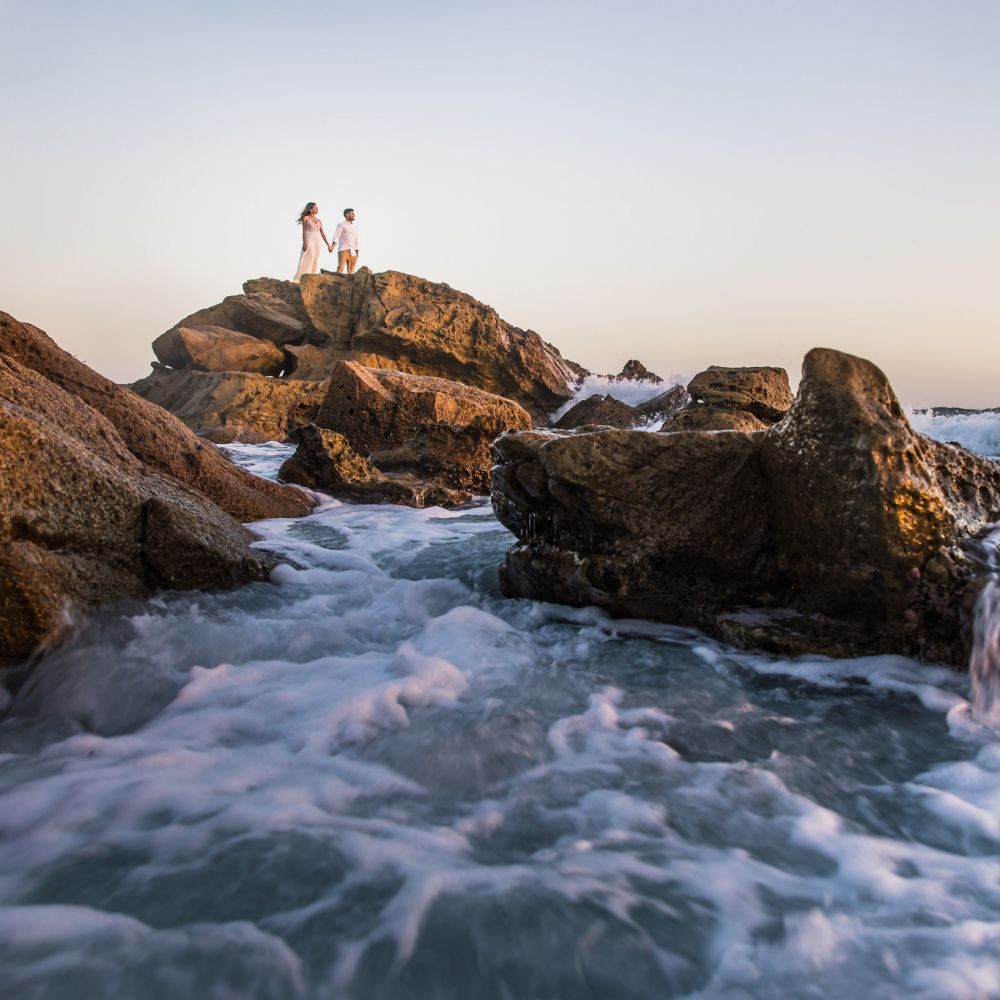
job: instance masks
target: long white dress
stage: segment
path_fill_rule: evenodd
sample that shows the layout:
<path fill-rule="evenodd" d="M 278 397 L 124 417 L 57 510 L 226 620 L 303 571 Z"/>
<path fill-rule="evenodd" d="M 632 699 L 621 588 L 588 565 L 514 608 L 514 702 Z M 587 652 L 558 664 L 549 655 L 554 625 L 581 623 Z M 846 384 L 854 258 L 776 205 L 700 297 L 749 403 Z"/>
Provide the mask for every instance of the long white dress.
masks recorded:
<path fill-rule="evenodd" d="M 321 222 L 311 217 L 307 217 L 303 222 L 303 239 L 305 248 L 301 253 L 297 271 L 292 280 L 297 283 L 303 274 L 313 274 L 320 273 L 319 261 L 321 252 L 324 248 L 324 242 L 320 233 Z"/>

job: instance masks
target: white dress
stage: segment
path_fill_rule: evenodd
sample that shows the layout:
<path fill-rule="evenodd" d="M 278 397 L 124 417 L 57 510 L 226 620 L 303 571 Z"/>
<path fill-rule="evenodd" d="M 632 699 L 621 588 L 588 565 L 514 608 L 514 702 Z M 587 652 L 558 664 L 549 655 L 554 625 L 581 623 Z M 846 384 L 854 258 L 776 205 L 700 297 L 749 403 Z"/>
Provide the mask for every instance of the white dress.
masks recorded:
<path fill-rule="evenodd" d="M 324 242 L 320 233 L 321 222 L 311 217 L 307 217 L 303 222 L 303 239 L 305 248 L 301 254 L 296 274 L 292 280 L 297 283 L 303 274 L 315 274 L 320 273 L 320 254 L 324 247 Z"/>

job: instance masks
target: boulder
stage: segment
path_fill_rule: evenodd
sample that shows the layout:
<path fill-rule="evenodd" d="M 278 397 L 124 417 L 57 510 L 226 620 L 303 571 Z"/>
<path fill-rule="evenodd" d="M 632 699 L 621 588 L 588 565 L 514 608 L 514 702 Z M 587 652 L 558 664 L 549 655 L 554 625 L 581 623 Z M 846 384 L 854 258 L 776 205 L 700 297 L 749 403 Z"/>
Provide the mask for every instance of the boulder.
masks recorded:
<path fill-rule="evenodd" d="M 36 372 L 106 418 L 116 432 L 122 446 L 147 467 L 197 490 L 239 521 L 302 515 L 312 508 L 310 500 L 300 491 L 261 479 L 235 466 L 225 455 L 197 436 L 167 411 L 96 373 L 61 349 L 42 331 L 0 312 L 0 355 Z"/>
<path fill-rule="evenodd" d="M 635 359 L 631 359 L 625 363 L 622 370 L 619 374 L 608 377 L 612 381 L 631 381 L 655 383 L 662 383 L 664 380 L 659 376 L 651 372 L 639 361 Z"/>
<path fill-rule="evenodd" d="M 642 415 L 637 409 L 609 395 L 594 394 L 573 406 L 555 422 L 553 426 L 560 429 L 570 429 L 591 424 L 623 428 L 633 426 L 642 421 Z"/>
<path fill-rule="evenodd" d="M 783 369 L 767 367 L 731 368 L 712 366 L 695 376 L 687 386 L 688 405 L 678 405 L 664 419 L 660 432 L 703 430 L 737 430 L 750 432 L 764 429 L 778 420 L 788 409 L 792 401 L 787 374 Z M 681 403 L 679 393 L 675 402 Z"/>
<path fill-rule="evenodd" d="M 1000 518 L 1000 464 L 924 437 L 911 429 L 885 376 L 868 361 L 819 348 L 806 355 L 799 394 L 784 419 L 766 430 L 654 434 L 616 429 L 566 435 L 540 431 L 505 435 L 494 443 L 493 501 L 499 519 L 519 537 L 500 574 L 507 595 L 602 606 L 617 614 L 650 617 L 699 628 L 726 639 L 787 653 L 819 652 L 836 655 L 894 652 L 957 664 L 966 663 L 968 615 L 978 589 L 971 537 Z"/>
<path fill-rule="evenodd" d="M 718 409 L 742 410 L 753 414 L 763 421 L 770 423 L 780 419 L 790 407 L 793 399 L 787 374 L 783 369 L 774 367 L 759 367 L 729 368 L 711 365 L 707 370 L 698 373 L 688 385 L 687 389 L 693 400 Z"/>
<path fill-rule="evenodd" d="M 0 665 L 8 666 L 29 657 L 40 645 L 56 641 L 69 626 L 74 607 L 89 608 L 117 598 L 143 596 L 159 589 L 216 589 L 265 578 L 272 562 L 249 547 L 254 536 L 209 499 L 141 460 L 115 425 L 81 398 L 16 359 L 5 349 L 0 355 Z M 13 324 L 9 317 L 0 317 L 7 327 Z"/>
<path fill-rule="evenodd" d="M 153 342 L 153 351 L 160 362 L 174 369 L 190 369 L 211 372 L 251 372 L 274 376 L 280 374 L 285 365 L 285 353 L 270 341 L 214 326 L 179 326 L 163 334 Z"/>
<path fill-rule="evenodd" d="M 241 372 L 216 373 L 168 369 L 154 364 L 151 375 L 129 386 L 144 399 L 170 412 L 200 436 L 216 443 L 257 443 L 287 440 L 298 427 L 313 422 L 326 392 L 325 381 L 290 381 Z"/>
<path fill-rule="evenodd" d="M 338 360 L 342 360 L 343 352 L 331 347 L 318 347 L 312 344 L 285 345 L 285 375 L 287 379 L 314 381 L 325 380 Z"/>
<path fill-rule="evenodd" d="M 301 342 L 313 331 L 300 301 L 279 286 L 292 283 L 275 282 L 270 285 L 263 284 L 263 279 L 246 283 L 256 290 L 240 295 L 229 296 L 217 305 L 200 310 L 181 320 L 173 327 L 213 327 L 239 332 L 280 345 L 291 342 Z"/>
<path fill-rule="evenodd" d="M 644 419 L 648 422 L 669 420 L 690 404 L 691 398 L 684 385 L 673 385 L 662 393 L 650 399 L 638 404 L 635 408 Z"/>
<path fill-rule="evenodd" d="M 450 488 L 438 482 L 422 480 L 410 475 L 385 474 L 353 449 L 345 436 L 334 431 L 310 425 L 302 428 L 296 434 L 298 445 L 295 453 L 283 465 L 279 473 L 282 480 L 321 490 L 339 499 L 365 503 L 394 503 L 420 508 L 431 506 L 459 506 L 472 498 L 469 492 Z"/>
<path fill-rule="evenodd" d="M 367 457 L 379 452 L 376 463 L 425 477 L 433 477 L 454 488 L 485 492 L 488 488 L 491 464 L 490 443 L 508 430 L 527 429 L 531 424 L 529 415 L 517 402 L 455 382 L 391 370 L 366 368 L 354 362 L 339 362 L 331 375 L 327 392 L 316 418 L 316 425 L 342 433 L 356 451 Z"/>

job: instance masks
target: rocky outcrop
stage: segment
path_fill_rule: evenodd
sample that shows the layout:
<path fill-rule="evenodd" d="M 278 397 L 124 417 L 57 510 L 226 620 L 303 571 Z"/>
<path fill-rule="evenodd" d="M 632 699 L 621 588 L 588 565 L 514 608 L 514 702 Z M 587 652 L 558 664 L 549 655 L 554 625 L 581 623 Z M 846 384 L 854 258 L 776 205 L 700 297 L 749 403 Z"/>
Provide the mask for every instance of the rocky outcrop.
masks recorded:
<path fill-rule="evenodd" d="M 459 489 L 480 492 L 488 491 L 491 465 L 490 444 L 499 434 L 532 426 L 528 413 L 514 401 L 455 382 L 390 370 L 366 368 L 354 362 L 339 362 L 330 377 L 327 393 L 314 422 L 319 426 L 341 433 L 356 452 L 371 459 L 384 471 L 406 472 Z"/>
<path fill-rule="evenodd" d="M 355 361 L 365 366 L 447 379 L 518 401 L 540 420 L 573 395 L 568 384 L 587 373 L 531 331 L 520 330 L 503 321 L 492 308 L 446 285 L 394 271 L 374 274 L 364 267 L 353 275 L 321 274 L 304 276 L 300 284 L 261 278 L 244 283 L 244 294 L 231 296 L 219 304 L 186 317 L 155 343 L 159 359 L 175 368 L 189 369 L 283 372 L 286 378 L 326 378 L 339 360 Z M 281 362 L 271 353 L 261 360 L 240 361 L 239 350 L 250 350 L 248 342 L 231 342 L 220 333 L 220 348 L 213 353 L 207 344 L 199 344 L 196 352 L 187 346 L 192 334 L 179 334 L 179 330 L 225 329 L 270 342 L 281 349 Z M 206 426 L 208 419 L 195 419 L 195 423 Z"/>
<path fill-rule="evenodd" d="M 750 432 L 764 429 L 781 418 L 791 405 L 793 399 L 784 369 L 769 367 L 728 368 L 713 366 L 695 376 L 687 386 L 690 403 L 675 409 L 672 415 L 666 418 L 661 428 L 664 432 L 701 430 L 705 431 L 734 430 Z"/>
<path fill-rule="evenodd" d="M 673 385 L 668 389 L 656 396 L 639 404 L 635 407 L 638 412 L 647 422 L 666 421 L 673 417 L 690 404 L 691 398 L 684 385 Z"/>
<path fill-rule="evenodd" d="M 144 399 L 167 410 L 200 436 L 216 443 L 260 443 L 273 440 L 284 441 L 299 427 L 313 422 L 326 392 L 326 383 L 322 381 L 289 381 L 240 372 L 215 373 L 178 370 L 155 366 L 150 376 L 132 385 L 131 389 Z"/>
<path fill-rule="evenodd" d="M 153 351 L 161 363 L 176 369 L 190 369 L 211 372 L 248 372 L 274 376 L 280 374 L 285 364 L 285 353 L 272 342 L 215 326 L 179 326 L 165 333 L 153 342 Z"/>
<path fill-rule="evenodd" d="M 41 644 L 56 640 L 68 625 L 73 607 L 90 608 L 117 598 L 143 596 L 159 589 L 218 589 L 266 577 L 270 560 L 249 547 L 253 536 L 207 496 L 168 471 L 186 462 L 189 482 L 197 481 L 199 470 L 211 491 L 241 515 L 304 513 L 310 502 L 299 492 L 254 478 L 239 470 L 167 414 L 101 378 L 57 348 L 43 333 L 0 313 L 0 664 L 7 665 L 27 658 Z M 220 466 L 205 456 L 211 450 Z"/>
<path fill-rule="evenodd" d="M 0 312 L 0 355 L 35 371 L 106 418 L 128 451 L 146 466 L 198 491 L 239 521 L 306 514 L 312 503 L 300 491 L 262 480 L 233 465 L 220 451 L 196 436 L 170 413 L 94 372 L 61 349 L 42 331 Z"/>
<path fill-rule="evenodd" d="M 365 503 L 391 503 L 420 508 L 431 506 L 456 507 L 472 499 L 469 492 L 450 488 L 438 482 L 422 480 L 407 474 L 384 473 L 352 448 L 346 437 L 336 432 L 310 425 L 297 431 L 298 446 L 294 455 L 284 463 L 279 473 L 280 479 L 318 489 L 339 499 Z"/>
<path fill-rule="evenodd" d="M 639 410 L 609 395 L 595 394 L 574 405 L 552 425 L 560 429 L 571 429 L 587 425 L 600 425 L 621 428 L 631 427 L 642 421 L 643 417 Z"/>
<path fill-rule="evenodd" d="M 635 359 L 631 359 L 625 363 L 621 372 L 613 376 L 609 376 L 610 381 L 633 381 L 640 382 L 661 383 L 664 381 L 661 377 L 650 371 L 639 361 Z"/>
<path fill-rule="evenodd" d="M 763 432 L 649 434 L 615 429 L 569 435 L 539 431 L 506 435 L 495 442 L 494 505 L 500 520 L 519 536 L 501 572 L 506 594 L 605 607 L 617 614 L 646 616 L 700 628 L 725 638 L 781 652 L 818 651 L 838 656 L 891 651 L 957 664 L 966 663 L 966 617 L 976 590 L 974 560 L 963 545 L 971 535 L 1000 518 L 1000 464 L 924 437 L 911 429 L 885 376 L 866 360 L 819 348 L 806 356 L 799 394 L 784 419 Z"/>

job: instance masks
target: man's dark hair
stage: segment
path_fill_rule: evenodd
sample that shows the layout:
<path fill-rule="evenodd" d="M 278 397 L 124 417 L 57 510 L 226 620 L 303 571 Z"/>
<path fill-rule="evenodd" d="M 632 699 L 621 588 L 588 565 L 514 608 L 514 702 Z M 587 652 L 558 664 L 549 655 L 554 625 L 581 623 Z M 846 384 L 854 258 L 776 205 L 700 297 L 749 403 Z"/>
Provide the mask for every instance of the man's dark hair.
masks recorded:
<path fill-rule="evenodd" d="M 346 208 L 343 210 L 343 214 L 345 218 L 349 212 L 353 212 L 355 210 L 352 208 Z"/>

